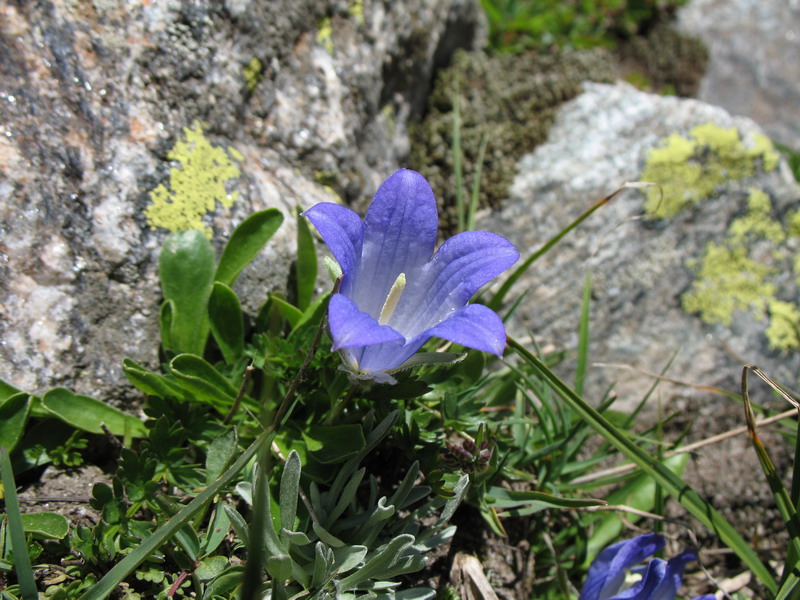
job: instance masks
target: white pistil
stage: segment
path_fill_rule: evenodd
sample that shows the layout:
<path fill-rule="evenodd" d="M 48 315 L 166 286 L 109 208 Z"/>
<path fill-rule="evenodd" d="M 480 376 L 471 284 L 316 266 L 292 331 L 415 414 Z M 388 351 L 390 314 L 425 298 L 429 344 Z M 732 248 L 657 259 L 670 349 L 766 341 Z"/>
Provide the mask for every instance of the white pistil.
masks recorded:
<path fill-rule="evenodd" d="M 391 318 L 396 308 L 406 284 L 406 278 L 404 273 L 400 273 L 392 286 L 382 307 L 378 321 L 380 325 L 385 325 Z"/>

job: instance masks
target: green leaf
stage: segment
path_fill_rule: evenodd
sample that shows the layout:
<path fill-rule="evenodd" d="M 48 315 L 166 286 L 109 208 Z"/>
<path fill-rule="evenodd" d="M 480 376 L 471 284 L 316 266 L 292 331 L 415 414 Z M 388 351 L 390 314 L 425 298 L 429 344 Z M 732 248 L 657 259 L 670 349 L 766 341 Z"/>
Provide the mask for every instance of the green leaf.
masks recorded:
<path fill-rule="evenodd" d="M 203 540 L 202 551 L 202 555 L 205 556 L 215 551 L 226 537 L 231 527 L 231 521 L 228 514 L 225 510 L 224 502 L 221 499 L 217 504 Z"/>
<path fill-rule="evenodd" d="M 328 299 L 329 301 L 331 294 L 330 292 L 321 296 L 307 308 L 300 319 L 295 325 L 290 334 L 289 339 L 291 341 L 305 329 L 318 327 L 327 312 Z"/>
<path fill-rule="evenodd" d="M 228 286 L 232 285 L 244 267 L 253 260 L 282 224 L 283 216 L 279 210 L 273 208 L 255 213 L 242 222 L 235 230 L 223 251 L 214 279 Z"/>
<path fill-rule="evenodd" d="M 239 512 L 232 506 L 228 504 L 224 504 L 224 510 L 236 534 L 240 541 L 244 546 L 248 546 L 249 542 L 249 529 L 247 523 Z M 248 503 L 248 504 L 252 505 L 252 497 Z"/>
<path fill-rule="evenodd" d="M 361 426 L 356 424 L 325 426 L 310 426 L 307 430 L 302 432 L 309 454 L 317 461 L 323 464 L 334 464 L 342 462 L 358 454 L 364 447 L 366 443 Z"/>
<path fill-rule="evenodd" d="M 225 377 L 210 364 L 200 357 L 192 354 L 181 354 L 172 359 L 169 365 L 170 372 L 175 376 L 177 384 L 190 394 L 198 401 L 208 403 L 223 412 L 233 404 L 238 391 Z"/>
<path fill-rule="evenodd" d="M 297 225 L 297 248 L 296 271 L 297 295 L 297 306 L 300 311 L 305 311 L 309 306 L 314 293 L 317 275 L 318 266 L 316 252 L 313 237 L 306 218 L 298 218 Z"/>
<path fill-rule="evenodd" d="M 241 358 L 244 348 L 244 319 L 240 303 L 237 295 L 231 288 L 220 282 L 214 282 L 208 306 L 211 332 L 224 357 L 226 364 L 233 364 Z"/>
<path fill-rule="evenodd" d="M 149 370 L 128 358 L 122 360 L 122 369 L 128 380 L 139 390 L 149 395 L 158 396 L 163 398 L 170 397 L 182 398 L 183 394 L 181 388 L 167 378 L 159 374 Z"/>
<path fill-rule="evenodd" d="M 190 523 L 176 532 L 175 538 L 181 547 L 193 562 L 196 561 L 200 552 L 200 541 L 197 534 Z"/>
<path fill-rule="evenodd" d="M 486 501 L 498 508 L 508 509 L 511 514 L 518 514 L 514 509 L 532 509 L 524 514 L 551 508 L 581 508 L 606 505 L 605 501 L 595 499 L 579 498 L 567 498 L 555 496 L 547 493 L 535 491 L 514 491 L 493 485 L 486 494 Z"/>
<path fill-rule="evenodd" d="M 21 392 L 8 397 L 0 405 L 0 447 L 5 447 L 9 453 L 14 449 L 24 433 L 31 405 L 31 397 L 27 393 Z"/>
<path fill-rule="evenodd" d="M 270 298 L 273 304 L 279 311 L 282 317 L 288 322 L 291 329 L 294 329 L 303 317 L 303 313 L 296 307 L 281 298 L 275 294 L 270 294 Z"/>
<path fill-rule="evenodd" d="M 66 517 L 60 514 L 51 512 L 40 512 L 21 515 L 22 524 L 25 532 L 40 538 L 49 539 L 63 539 L 69 533 L 69 522 Z"/>
<path fill-rule="evenodd" d="M 17 394 L 22 393 L 22 391 L 16 388 L 10 384 L 1 379 L 0 380 L 0 403 Z"/>
<path fill-rule="evenodd" d="M 229 564 L 227 557 L 221 556 L 216 556 L 212 557 L 207 557 L 200 561 L 195 570 L 195 573 L 200 580 L 204 582 L 208 582 L 222 574 Z"/>
<path fill-rule="evenodd" d="M 297 505 L 301 472 L 301 468 L 300 457 L 296 451 L 291 451 L 287 457 L 284 466 L 280 482 L 279 500 L 281 528 L 289 531 L 293 531 Z"/>
<path fill-rule="evenodd" d="M 103 422 L 112 434 L 122 436 L 145 437 L 147 433 L 145 426 L 138 418 L 134 417 L 93 398 L 76 394 L 64 388 L 54 388 L 46 393 L 41 400 L 42 406 L 52 414 L 73 427 L 92 433 L 100 434 L 105 433 L 99 424 Z"/>
<path fill-rule="evenodd" d="M 328 256 L 323 256 L 323 264 L 332 282 L 336 282 L 337 279 L 342 275 L 342 271 L 341 267 L 337 261 L 332 258 Z"/>
<path fill-rule="evenodd" d="M 339 573 L 345 573 L 357 567 L 364 559 L 368 551 L 367 547 L 360 545 L 354 545 L 334 549 L 333 552 L 335 558 L 334 563 Z"/>
<path fill-rule="evenodd" d="M 281 582 L 291 577 L 292 573 L 293 562 L 290 556 L 286 554 L 275 554 L 268 557 L 266 563 L 267 572 L 274 580 Z"/>
<path fill-rule="evenodd" d="M 162 347 L 166 349 L 172 348 L 173 346 L 171 335 L 172 330 L 173 316 L 175 308 L 173 300 L 165 300 L 161 306 L 159 316 L 159 322 Z"/>
<path fill-rule="evenodd" d="M 408 564 L 405 560 L 407 551 L 414 542 L 414 536 L 407 534 L 401 534 L 385 545 L 382 550 L 368 560 L 365 565 L 354 573 L 340 580 L 341 589 L 345 591 L 353 589 L 368 580 L 380 577 L 384 578 L 403 572 L 412 572 L 424 566 L 425 560 L 422 556 L 415 557 L 422 560 L 422 565 Z"/>
<path fill-rule="evenodd" d="M 222 474 L 237 452 L 237 435 L 235 429 L 230 429 L 220 436 L 213 440 L 209 446 L 205 462 L 206 470 L 206 480 L 208 486 L 210 484 Z"/>
<path fill-rule="evenodd" d="M 208 301 L 214 280 L 215 258 L 213 249 L 209 241 L 202 232 L 194 230 L 171 233 L 166 239 L 160 254 L 160 279 L 165 300 L 172 302 L 171 319 L 167 319 L 169 330 L 168 340 L 170 344 L 169 349 L 175 352 L 203 354 L 209 330 L 208 315 Z"/>
<path fill-rule="evenodd" d="M 237 587 L 241 585 L 242 580 L 244 573 L 244 567 L 239 566 L 235 566 L 228 569 L 218 576 L 211 582 L 208 585 L 203 596 L 204 599 L 217 598 L 228 598 Z"/>

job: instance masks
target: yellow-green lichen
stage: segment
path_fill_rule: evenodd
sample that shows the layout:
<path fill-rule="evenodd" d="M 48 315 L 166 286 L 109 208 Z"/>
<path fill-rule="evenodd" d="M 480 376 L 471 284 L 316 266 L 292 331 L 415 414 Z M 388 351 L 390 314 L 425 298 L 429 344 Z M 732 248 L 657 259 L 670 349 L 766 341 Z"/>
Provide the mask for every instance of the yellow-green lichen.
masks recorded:
<path fill-rule="evenodd" d="M 748 239 L 765 239 L 780 245 L 786 238 L 786 233 L 780 222 L 772 218 L 772 206 L 768 195 L 762 190 L 751 187 L 748 199 L 748 211 L 746 215 L 732 221 L 728 230 L 728 237 L 729 243 L 738 245 L 747 243 Z"/>
<path fill-rule="evenodd" d="M 769 139 L 762 135 L 753 136 L 753 140 L 749 145 L 745 144 L 736 128 L 725 128 L 713 123 L 706 123 L 693 128 L 686 137 L 676 134 L 671 135 L 649 153 L 641 180 L 657 183 L 660 187 L 648 189 L 645 211 L 649 217 L 658 219 L 673 217 L 686 207 L 693 205 L 711 196 L 717 187 L 729 180 L 740 180 L 753 175 L 760 160 L 763 170 L 775 169 L 778 159 L 777 154 Z"/>
<path fill-rule="evenodd" d="M 355 0 L 351 2 L 348 8 L 348 12 L 359 25 L 363 25 L 365 21 L 364 16 L 364 7 L 363 0 Z"/>
<path fill-rule="evenodd" d="M 228 209 L 236 200 L 239 192 L 228 193 L 225 187 L 226 181 L 240 176 L 240 170 L 233 160 L 242 161 L 242 155 L 233 148 L 224 149 L 213 145 L 204 137 L 203 126 L 197 121 L 190 127 L 184 128 L 184 135 L 167 154 L 169 160 L 178 163 L 170 172 L 168 185 L 160 184 L 150 194 L 151 204 L 145 210 L 146 219 L 151 228 L 161 227 L 174 231 L 198 229 L 210 237 L 211 231 L 203 222 L 203 217 L 213 211 L 218 203 Z"/>
<path fill-rule="evenodd" d="M 766 331 L 766 335 L 772 348 L 783 351 L 794 349 L 800 346 L 800 337 L 797 332 L 800 332 L 800 308 L 795 304 L 774 299 L 769 302 L 768 308 L 770 315 L 770 324 Z"/>
<path fill-rule="evenodd" d="M 750 156 L 754 158 L 761 158 L 764 170 L 768 172 L 774 170 L 778 165 L 780 159 L 780 155 L 776 150 L 771 140 L 766 136 L 760 133 L 753 136 L 753 146 L 750 150 Z"/>
<path fill-rule="evenodd" d="M 708 243 L 691 289 L 682 296 L 682 305 L 687 312 L 699 314 L 702 320 L 710 324 L 730 325 L 736 310 L 749 312 L 756 320 L 766 320 L 767 326 L 764 332 L 770 347 L 775 350 L 786 351 L 800 347 L 798 328 L 800 321 L 800 308 L 797 304 L 777 299 L 777 287 L 771 278 L 787 267 L 769 266 L 752 258 L 751 249 L 756 242 L 767 251 L 758 256 L 770 257 L 777 265 L 789 261 L 800 284 L 800 260 L 787 261 L 785 243 L 789 237 L 794 235 L 791 214 L 785 225 L 772 217 L 773 207 L 770 198 L 763 190 L 751 188 L 747 201 L 748 207 L 747 213 L 731 222 L 722 244 Z"/>
<path fill-rule="evenodd" d="M 262 62 L 257 57 L 253 57 L 243 68 L 243 75 L 248 92 L 252 93 L 259 83 L 260 83 L 264 76 Z"/>
<path fill-rule="evenodd" d="M 325 17 L 319 23 L 316 41 L 320 45 L 325 49 L 328 54 L 333 55 L 334 49 L 332 33 L 332 25 L 330 17 Z"/>
<path fill-rule="evenodd" d="M 763 318 L 767 305 L 767 301 L 776 294 L 776 286 L 767 280 L 774 270 L 748 257 L 746 248 L 742 247 L 733 248 L 711 242 L 706 247 L 697 276 L 691 288 L 682 298 L 683 309 L 690 313 L 698 313 L 705 323 L 731 325 L 733 314 L 738 310 L 752 312 L 756 318 Z"/>
<path fill-rule="evenodd" d="M 788 234 L 795 237 L 800 237 L 800 208 L 790 213 L 788 217 Z"/>

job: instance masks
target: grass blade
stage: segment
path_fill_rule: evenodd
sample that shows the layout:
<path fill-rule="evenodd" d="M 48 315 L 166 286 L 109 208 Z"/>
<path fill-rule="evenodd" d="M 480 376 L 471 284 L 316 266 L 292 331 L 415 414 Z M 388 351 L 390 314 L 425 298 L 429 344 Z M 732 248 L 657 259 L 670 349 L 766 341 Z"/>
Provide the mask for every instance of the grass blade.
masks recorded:
<path fill-rule="evenodd" d="M 510 337 L 508 343 L 568 405 L 598 433 L 647 473 L 667 492 L 679 501 L 685 509 L 712 531 L 716 533 L 729 548 L 734 551 L 753 573 L 774 595 L 778 591 L 778 585 L 770 571 L 724 517 L 681 479 L 628 439 L 626 435 L 618 429 L 571 389 L 546 366 L 542 361 Z"/>
<path fill-rule="evenodd" d="M 598 209 L 607 203 L 622 191 L 629 188 L 640 188 L 648 184 L 640 182 L 628 182 L 614 192 L 598 201 L 565 228 L 555 235 L 520 264 L 508 278 L 487 304 L 492 310 L 498 311 L 505 297 L 514 285 L 536 260 L 545 254 L 569 233 L 579 225 Z"/>
<path fill-rule="evenodd" d="M 465 214 L 463 181 L 461 134 L 460 91 L 457 81 L 453 97 L 452 154 L 457 218 L 457 231 L 461 232 L 465 231 Z"/>
<path fill-rule="evenodd" d="M 797 407 L 797 401 L 779 385 L 766 376 L 762 371 L 753 365 L 744 365 L 741 384 L 748 433 L 760 464 L 776 502 L 778 509 L 790 535 L 790 546 L 784 571 L 786 573 L 792 573 L 797 565 L 800 558 L 800 524 L 798 520 L 797 509 L 785 487 L 765 447 L 759 437 L 754 411 L 749 397 L 748 372 L 752 371 L 777 392 Z"/>
<path fill-rule="evenodd" d="M 591 271 L 588 271 L 585 278 L 583 289 L 583 293 L 579 325 L 578 351 L 576 363 L 575 386 L 575 391 L 579 396 L 583 395 L 584 382 L 586 374 L 588 359 L 589 331 L 590 304 L 591 298 Z"/>
<path fill-rule="evenodd" d="M 5 510 L 14 556 L 14 565 L 23 600 L 37 600 L 38 593 L 29 556 L 19 505 L 16 493 L 16 486 L 8 452 L 5 447 L 0 447 L 0 469 L 5 497 Z"/>
<path fill-rule="evenodd" d="M 483 164 L 486 150 L 488 143 L 488 135 L 484 135 L 480 144 L 477 160 L 474 169 L 473 183 L 471 193 L 470 202 L 468 210 L 466 230 L 474 230 L 475 226 L 475 219 L 479 201 L 479 196 Z"/>

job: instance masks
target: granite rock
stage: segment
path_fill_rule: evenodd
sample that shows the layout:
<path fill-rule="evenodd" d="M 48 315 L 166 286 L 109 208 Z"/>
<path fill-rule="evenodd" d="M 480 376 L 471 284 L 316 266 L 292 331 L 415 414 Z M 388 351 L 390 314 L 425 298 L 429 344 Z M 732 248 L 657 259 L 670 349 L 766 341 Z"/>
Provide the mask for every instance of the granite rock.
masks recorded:
<path fill-rule="evenodd" d="M 627 182 L 656 179 L 662 187 L 624 191 L 588 219 L 532 267 L 517 285 L 516 293 L 528 293 L 511 326 L 517 336 L 533 335 L 545 349 L 575 350 L 584 277 L 591 270 L 592 293 L 589 395 L 596 399 L 614 381 L 617 393 L 628 402 L 639 400 L 654 380 L 635 369 L 659 373 L 676 354 L 668 375 L 685 382 L 737 390 L 743 361 L 756 363 L 780 381 L 793 386 L 800 363 L 796 333 L 799 319 L 796 256 L 800 243 L 795 226 L 800 191 L 789 170 L 755 123 L 699 101 L 646 94 L 622 82 L 615 85 L 586 83 L 585 92 L 561 107 L 546 143 L 520 159 L 510 195 L 501 210 L 482 217 L 478 226 L 506 235 L 526 255 L 539 247 L 593 204 Z M 686 392 L 686 388 L 662 387 L 665 396 Z"/>
<path fill-rule="evenodd" d="M 793 0 L 770 2 L 754 0 L 692 0 L 678 12 L 678 26 L 680 30 L 699 38 L 708 46 L 710 57 L 705 76 L 700 86 L 698 98 L 722 107 L 734 114 L 747 116 L 758 122 L 773 139 L 794 148 L 800 147 L 800 63 L 797 59 L 800 48 L 800 2 Z"/>
<path fill-rule="evenodd" d="M 129 3 L 56 1 L 48 2 L 8 2 L 0 6 L 0 359 L 0 378 L 33 394 L 58 384 L 124 406 L 131 392 L 118 365 L 124 356 L 156 367 L 158 306 L 157 253 L 167 231 L 148 212 L 161 185 L 165 201 L 193 205 L 218 248 L 238 222 L 256 210 L 275 206 L 287 216 L 284 226 L 236 285 L 246 307 L 254 311 L 269 289 L 285 287 L 294 245 L 293 208 L 336 198 L 354 204 L 365 203 L 380 182 L 402 163 L 408 151 L 406 123 L 424 104 L 435 66 L 446 63 L 456 48 L 472 46 L 481 26 L 478 4 L 467 0 L 381 2 L 377 0 L 174 2 L 167 0 Z M 215 193 L 180 179 L 191 168 L 218 189 Z M 210 198 L 215 210 L 200 209 L 189 190 Z M 203 164 L 218 168 L 211 153 L 228 166 L 226 171 L 203 172 Z"/>

